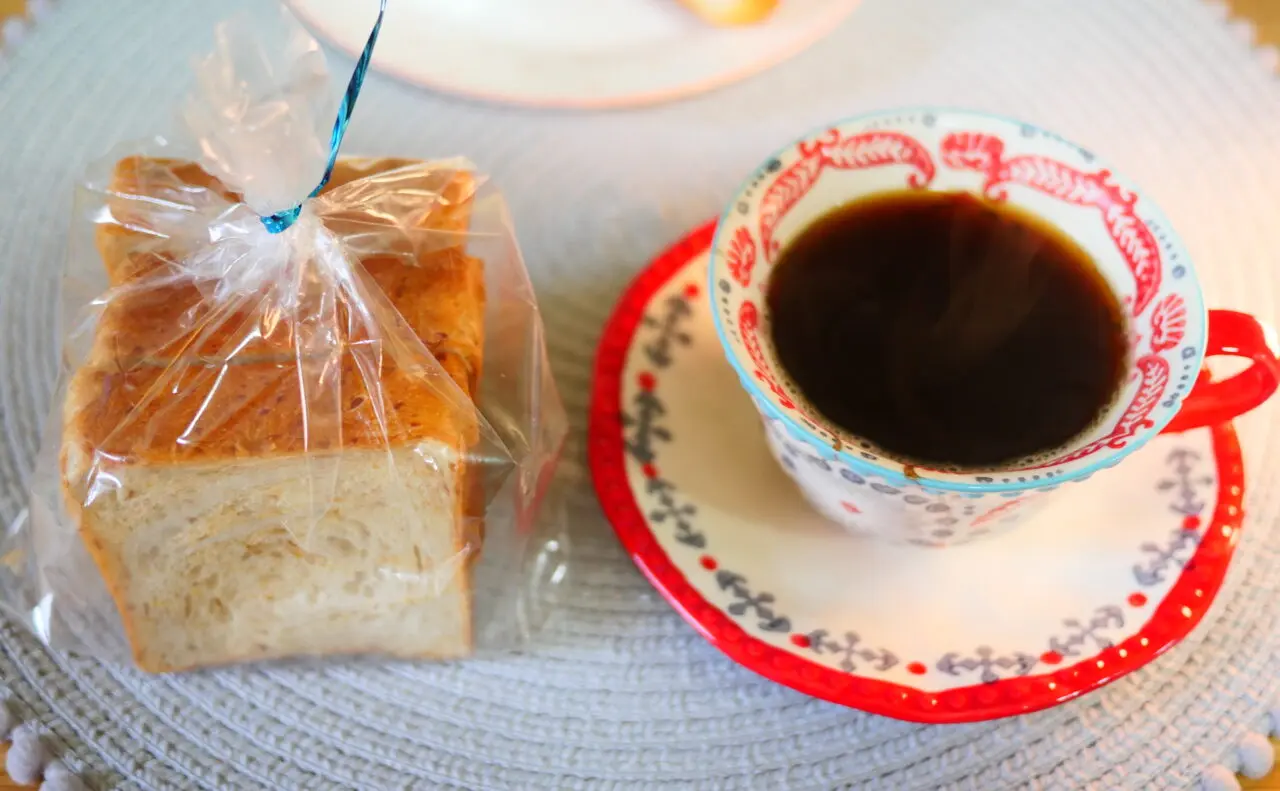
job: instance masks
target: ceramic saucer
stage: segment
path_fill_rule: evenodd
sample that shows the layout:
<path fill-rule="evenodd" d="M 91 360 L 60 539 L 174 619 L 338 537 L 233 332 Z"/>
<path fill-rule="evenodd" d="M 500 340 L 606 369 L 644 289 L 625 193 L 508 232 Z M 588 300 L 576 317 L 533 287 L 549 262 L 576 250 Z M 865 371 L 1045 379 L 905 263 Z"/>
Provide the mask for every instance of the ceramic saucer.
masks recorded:
<path fill-rule="evenodd" d="M 373 60 L 373 68 L 418 85 L 489 100 L 541 106 L 600 107 L 640 105 L 692 95 L 748 77 L 795 55 L 834 29 L 859 0 L 787 0 L 766 20 L 750 26 L 722 28 L 703 23 L 674 0 L 397 0 L 390 9 Z M 321 36 L 354 57 L 364 45 L 377 10 L 377 0 L 288 0 L 297 15 Z"/>
<path fill-rule="evenodd" d="M 814 514 L 769 454 L 758 415 L 720 350 L 704 285 L 713 225 L 706 225 L 663 254 L 628 289 L 607 327 L 597 359 L 590 429 L 590 462 L 599 499 L 626 549 L 650 581 L 698 631 L 735 661 L 770 679 L 829 701 L 905 720 L 944 723 L 986 720 L 1048 708 L 1094 690 L 1150 662 L 1194 629 L 1219 589 L 1239 537 L 1244 477 L 1239 447 L 1231 425 L 1158 437 L 1118 467 L 1080 484 L 1013 532 L 958 547 L 892 546 L 853 536 Z M 792 463 L 815 463 L 801 454 Z"/>

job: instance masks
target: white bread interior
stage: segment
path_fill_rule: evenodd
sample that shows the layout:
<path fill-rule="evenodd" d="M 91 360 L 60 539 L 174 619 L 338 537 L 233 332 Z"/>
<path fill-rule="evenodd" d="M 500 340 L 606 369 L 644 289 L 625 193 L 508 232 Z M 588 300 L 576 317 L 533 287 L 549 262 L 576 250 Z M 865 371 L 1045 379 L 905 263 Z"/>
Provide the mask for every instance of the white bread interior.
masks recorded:
<path fill-rule="evenodd" d="M 121 471 L 105 463 L 98 473 L 115 477 L 120 487 L 102 493 L 84 511 L 83 534 L 94 546 L 91 553 L 107 573 L 140 668 L 171 671 L 225 663 L 308 655 L 372 653 L 409 658 L 463 656 L 470 651 L 469 547 L 455 540 L 456 477 L 439 473 L 422 460 L 456 465 L 453 449 L 437 442 L 387 452 L 364 450 L 282 459 L 248 459 L 168 466 L 133 466 Z M 306 536 L 294 536 L 285 525 L 310 525 L 311 490 L 317 479 L 333 481 L 332 502 Z"/>

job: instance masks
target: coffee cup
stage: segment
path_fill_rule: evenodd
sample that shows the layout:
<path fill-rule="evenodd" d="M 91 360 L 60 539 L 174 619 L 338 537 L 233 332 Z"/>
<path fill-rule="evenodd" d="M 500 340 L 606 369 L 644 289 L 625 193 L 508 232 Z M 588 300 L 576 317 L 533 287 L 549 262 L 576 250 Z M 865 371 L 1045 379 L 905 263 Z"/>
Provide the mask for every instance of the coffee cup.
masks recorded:
<path fill-rule="evenodd" d="M 1030 124 L 982 113 L 932 108 L 917 108 L 867 114 L 828 125 L 779 150 L 749 176 L 718 221 L 709 264 L 709 295 L 722 348 L 760 414 L 771 453 L 816 510 L 847 529 L 901 543 L 943 547 L 1010 529 L 1051 499 L 1048 495 L 1119 463 L 1161 432 L 1178 432 L 1227 421 L 1262 404 L 1275 392 L 1280 375 L 1274 332 L 1250 315 L 1228 310 L 1206 310 L 1189 253 L 1163 213 L 1133 185 L 1080 146 Z M 1002 466 L 960 469 L 917 464 L 836 425 L 808 403 L 781 364 L 773 346 L 767 290 L 771 270 L 788 244 L 819 218 L 854 200 L 895 190 L 965 192 L 1030 213 L 1082 247 L 1123 309 L 1129 346 L 1119 391 L 1087 431 L 1047 455 Z M 1215 382 L 1203 371 L 1206 356 L 1245 357 L 1245 369 Z M 857 365 L 856 347 L 831 365 Z"/>

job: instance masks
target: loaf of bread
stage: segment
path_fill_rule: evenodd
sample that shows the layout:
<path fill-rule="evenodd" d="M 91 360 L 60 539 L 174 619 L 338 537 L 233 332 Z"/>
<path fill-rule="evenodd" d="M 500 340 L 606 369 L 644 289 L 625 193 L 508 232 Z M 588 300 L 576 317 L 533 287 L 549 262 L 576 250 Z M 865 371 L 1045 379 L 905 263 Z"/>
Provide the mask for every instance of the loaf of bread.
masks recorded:
<path fill-rule="evenodd" d="M 361 262 L 379 294 L 335 300 L 336 289 L 299 287 L 296 306 L 282 313 L 269 298 L 251 294 L 223 304 L 208 298 L 208 288 L 175 263 L 177 253 L 155 238 L 136 206 L 139 199 L 186 203 L 211 191 L 225 201 L 237 197 L 194 164 L 131 157 L 117 164 L 108 206 L 114 221 L 99 226 L 98 243 L 113 289 L 99 319 L 89 360 L 70 378 L 64 411 L 62 462 L 65 502 L 119 609 L 137 666 L 152 673 L 291 656 L 367 653 L 440 659 L 468 654 L 472 647 L 469 566 L 480 542 L 467 452 L 476 441 L 479 423 L 471 406 L 483 362 L 484 266 L 462 246 L 474 184 L 467 174 L 444 171 L 419 193 L 439 204 L 423 217 L 423 230 L 441 232 L 414 257 L 366 255 Z M 437 359 L 387 348 L 395 339 L 368 321 L 370 304 L 391 306 L 378 320 L 402 321 Z M 340 161 L 329 188 L 409 163 L 397 160 Z M 324 344 L 314 343 L 318 327 L 326 332 Z"/>
<path fill-rule="evenodd" d="M 751 24 L 761 21 L 773 12 L 779 0 L 679 0 L 686 6 L 704 19 L 714 24 L 725 26 Z"/>

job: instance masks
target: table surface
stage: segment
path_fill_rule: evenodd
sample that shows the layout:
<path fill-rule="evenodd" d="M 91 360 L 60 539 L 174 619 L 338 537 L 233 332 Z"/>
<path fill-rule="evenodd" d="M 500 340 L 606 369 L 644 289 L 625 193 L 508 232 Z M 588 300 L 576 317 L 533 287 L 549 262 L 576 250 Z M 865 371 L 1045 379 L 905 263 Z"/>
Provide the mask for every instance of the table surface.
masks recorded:
<path fill-rule="evenodd" d="M 1280 46 L 1280 0 L 1227 0 L 1236 15 L 1254 21 L 1259 31 L 1259 37 L 1263 42 Z M 1266 778 L 1259 780 L 1242 780 L 1245 791 L 1280 791 L 1280 739 L 1273 740 L 1273 747 L 1277 750 L 1278 768 Z M 0 0 L 0 19 L 25 13 L 26 0 Z M 34 790 L 36 786 L 24 786 L 16 783 L 0 768 L 0 791 Z M 0 745 L 0 759 L 7 754 L 7 745 Z"/>

